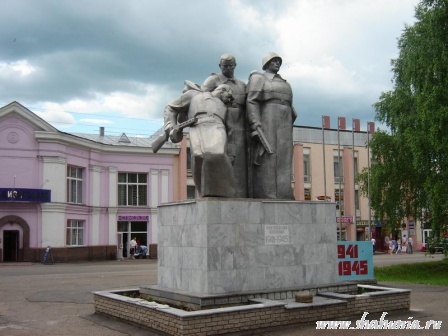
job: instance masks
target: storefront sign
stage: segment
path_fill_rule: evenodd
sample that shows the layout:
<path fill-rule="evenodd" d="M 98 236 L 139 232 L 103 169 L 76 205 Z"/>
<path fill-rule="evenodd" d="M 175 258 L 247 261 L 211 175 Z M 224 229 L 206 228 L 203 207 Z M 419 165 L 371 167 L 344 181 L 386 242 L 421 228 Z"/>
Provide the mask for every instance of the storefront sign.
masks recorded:
<path fill-rule="evenodd" d="M 341 218 L 337 217 L 336 218 L 336 222 L 339 223 L 339 222 L 344 223 L 353 223 L 353 217 L 351 216 L 342 216 Z"/>
<path fill-rule="evenodd" d="M 368 226 L 369 221 L 367 220 L 357 220 L 356 225 L 357 226 Z M 377 224 L 376 221 L 372 220 L 370 221 L 371 225 L 371 226 L 375 226 L 375 228 Z"/>
<path fill-rule="evenodd" d="M 0 188 L 0 201 L 7 202 L 35 202 L 40 203 L 51 202 L 51 190 L 41 189 L 12 188 Z"/>
<path fill-rule="evenodd" d="M 339 280 L 343 281 L 346 280 L 372 279 L 374 278 L 373 267 L 373 250 L 371 241 L 364 242 L 359 241 L 346 242 L 338 241 L 337 249 L 338 261 L 338 268 Z"/>
<path fill-rule="evenodd" d="M 149 216 L 131 215 L 119 215 L 118 218 L 119 221 L 149 221 Z"/>
<path fill-rule="evenodd" d="M 318 196 L 317 195 L 316 200 L 321 201 L 326 201 L 330 202 L 332 201 L 330 196 Z"/>

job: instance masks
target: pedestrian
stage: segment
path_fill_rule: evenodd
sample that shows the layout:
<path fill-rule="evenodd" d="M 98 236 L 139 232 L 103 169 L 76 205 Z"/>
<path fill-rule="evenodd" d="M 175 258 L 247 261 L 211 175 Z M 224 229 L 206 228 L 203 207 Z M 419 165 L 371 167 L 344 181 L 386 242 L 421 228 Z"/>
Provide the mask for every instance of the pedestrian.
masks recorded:
<path fill-rule="evenodd" d="M 375 256 L 375 251 L 376 253 L 375 248 L 376 241 L 374 237 L 371 238 L 371 240 L 373 249 L 373 253 Z"/>
<path fill-rule="evenodd" d="M 400 237 L 397 241 L 397 248 L 395 254 L 400 254 L 401 256 L 402 252 L 402 243 Z"/>
<path fill-rule="evenodd" d="M 409 254 L 413 254 L 413 241 L 412 237 L 409 237 L 408 242 L 408 248 L 407 246 L 408 252 Z"/>
<path fill-rule="evenodd" d="M 391 247 L 390 252 L 391 256 L 394 252 L 397 246 L 397 242 L 396 242 L 395 238 L 392 238 L 391 243 Z"/>
<path fill-rule="evenodd" d="M 135 259 L 134 255 L 136 246 L 137 246 L 137 241 L 135 236 L 130 242 L 130 254 L 129 258 L 131 259 Z"/>

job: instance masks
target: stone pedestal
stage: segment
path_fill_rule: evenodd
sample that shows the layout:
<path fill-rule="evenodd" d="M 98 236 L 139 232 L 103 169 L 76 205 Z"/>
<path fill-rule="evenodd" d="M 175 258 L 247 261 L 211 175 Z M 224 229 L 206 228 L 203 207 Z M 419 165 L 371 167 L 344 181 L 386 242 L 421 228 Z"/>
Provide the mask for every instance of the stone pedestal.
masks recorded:
<path fill-rule="evenodd" d="M 158 272 L 158 288 L 170 291 L 206 295 L 214 295 L 255 291 L 277 290 L 324 285 L 337 282 L 337 251 L 335 213 L 335 203 L 319 202 L 275 201 L 248 199 L 235 199 L 207 198 L 190 201 L 160 205 L 159 211 Z"/>

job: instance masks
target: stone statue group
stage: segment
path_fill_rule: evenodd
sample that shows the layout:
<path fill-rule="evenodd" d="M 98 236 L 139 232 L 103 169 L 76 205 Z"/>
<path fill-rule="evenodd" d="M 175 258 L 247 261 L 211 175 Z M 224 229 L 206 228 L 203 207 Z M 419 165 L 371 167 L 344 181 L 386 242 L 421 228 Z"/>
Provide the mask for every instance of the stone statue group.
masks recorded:
<path fill-rule="evenodd" d="M 293 98 L 290 84 L 278 74 L 282 63 L 282 58 L 271 51 L 262 60 L 262 68 L 264 72 L 251 72 L 247 86 L 243 81 L 234 77 L 236 61 L 234 56 L 226 54 L 221 56 L 219 65 L 221 72 L 211 74 L 201 86 L 186 80 L 182 95 L 167 105 L 164 112 L 165 136 L 173 142 L 180 142 L 183 136 L 182 127 L 190 126 L 190 145 L 193 179 L 200 197 L 256 198 L 275 199 L 294 199 L 291 183 L 292 172 L 293 124 L 297 116 L 292 104 Z"/>

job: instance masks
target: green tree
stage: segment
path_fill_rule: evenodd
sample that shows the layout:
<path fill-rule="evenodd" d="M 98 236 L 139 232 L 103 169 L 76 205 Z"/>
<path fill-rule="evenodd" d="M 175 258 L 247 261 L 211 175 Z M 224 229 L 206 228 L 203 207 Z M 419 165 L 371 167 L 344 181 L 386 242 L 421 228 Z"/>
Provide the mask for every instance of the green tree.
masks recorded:
<path fill-rule="evenodd" d="M 437 236 L 446 232 L 446 224 L 448 220 L 448 0 L 422 0 L 415 9 L 416 22 L 412 25 L 406 25 L 398 41 L 399 57 L 391 61 L 394 89 L 381 94 L 378 102 L 374 105 L 376 112 L 376 119 L 389 127 L 389 132 L 380 131 L 374 134 L 371 140 L 372 157 L 375 162 L 369 171 L 365 170 L 359 177 L 363 193 L 369 191 L 372 208 L 379 219 L 389 219 L 389 225 L 394 228 L 398 227 L 404 217 L 413 217 L 421 220 L 423 209 L 430 215 L 433 232 Z"/>

